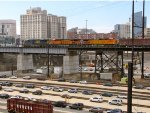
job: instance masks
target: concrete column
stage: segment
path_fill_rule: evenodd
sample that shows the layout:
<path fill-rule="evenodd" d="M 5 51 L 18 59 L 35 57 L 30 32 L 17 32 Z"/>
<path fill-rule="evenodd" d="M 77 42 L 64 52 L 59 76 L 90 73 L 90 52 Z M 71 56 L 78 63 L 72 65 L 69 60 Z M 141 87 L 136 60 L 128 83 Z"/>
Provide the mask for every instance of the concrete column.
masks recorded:
<path fill-rule="evenodd" d="M 32 54 L 18 54 L 17 59 L 17 71 L 20 72 L 28 72 L 33 70 L 33 58 Z"/>
<path fill-rule="evenodd" d="M 70 55 L 72 56 L 66 55 L 68 56 L 63 56 L 63 73 L 66 74 L 74 74 L 79 72 L 79 56 L 77 55 L 72 55 L 74 56 Z"/>

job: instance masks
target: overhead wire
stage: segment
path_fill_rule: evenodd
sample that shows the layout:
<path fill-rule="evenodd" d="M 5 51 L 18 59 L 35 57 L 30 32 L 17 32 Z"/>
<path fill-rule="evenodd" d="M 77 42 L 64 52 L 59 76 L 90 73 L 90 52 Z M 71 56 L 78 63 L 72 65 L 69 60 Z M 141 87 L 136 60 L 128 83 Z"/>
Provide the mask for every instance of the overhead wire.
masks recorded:
<path fill-rule="evenodd" d="M 73 17 L 73 16 L 79 16 L 79 15 L 82 15 L 94 10 L 99 9 L 99 8 L 104 8 L 109 6 L 117 5 L 121 3 L 125 3 L 125 2 L 120 1 L 120 2 L 109 2 L 109 3 L 95 7 L 91 7 L 87 9 L 84 9 L 82 7 L 83 11 L 80 12 L 77 12 L 77 14 L 74 13 L 72 15 L 68 16 L 67 18 Z M 127 2 L 126 3 L 127 3 Z M 90 5 L 91 6 L 91 5 Z"/>

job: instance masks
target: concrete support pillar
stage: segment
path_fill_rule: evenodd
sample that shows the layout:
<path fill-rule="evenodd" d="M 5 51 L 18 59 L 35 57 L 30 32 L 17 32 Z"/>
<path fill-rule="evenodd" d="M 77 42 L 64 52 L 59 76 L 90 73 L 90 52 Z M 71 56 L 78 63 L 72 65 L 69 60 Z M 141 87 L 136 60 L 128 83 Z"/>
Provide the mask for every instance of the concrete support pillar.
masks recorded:
<path fill-rule="evenodd" d="M 63 73 L 66 74 L 74 74 L 79 72 L 79 56 L 77 55 L 72 55 L 74 56 L 70 55 L 72 56 L 66 55 L 68 56 L 63 56 Z"/>
<path fill-rule="evenodd" d="M 33 58 L 32 54 L 18 54 L 17 59 L 17 71 L 20 72 L 26 72 L 33 71 Z"/>

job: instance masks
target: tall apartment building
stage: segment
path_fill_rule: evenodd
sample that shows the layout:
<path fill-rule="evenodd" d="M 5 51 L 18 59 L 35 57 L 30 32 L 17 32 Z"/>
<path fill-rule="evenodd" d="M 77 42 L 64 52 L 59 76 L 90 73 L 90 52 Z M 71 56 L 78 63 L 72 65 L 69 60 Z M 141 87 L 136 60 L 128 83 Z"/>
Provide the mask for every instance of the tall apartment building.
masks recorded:
<path fill-rule="evenodd" d="M 137 37 L 141 37 L 142 35 L 142 22 L 143 16 L 142 15 L 142 11 L 134 13 L 134 36 Z M 132 18 L 129 18 L 130 26 L 130 37 L 132 37 Z M 147 24 L 147 17 L 144 17 L 144 28 L 146 28 Z"/>
<path fill-rule="evenodd" d="M 150 28 L 145 28 L 144 31 L 144 35 L 145 37 L 143 38 L 150 38 Z"/>
<path fill-rule="evenodd" d="M 60 17 L 55 15 L 49 14 L 47 16 L 47 34 L 48 38 L 55 39 L 66 39 L 67 38 L 66 33 L 66 17 L 60 16 Z"/>
<path fill-rule="evenodd" d="M 20 23 L 21 27 L 21 38 L 25 40 L 26 39 L 46 39 L 47 37 L 47 11 L 45 10 L 41 10 L 41 8 L 39 7 L 35 7 L 37 8 L 31 8 L 27 10 L 26 9 L 26 14 L 20 16 L 20 20 L 21 18 L 20 22 L 22 23 Z"/>
<path fill-rule="evenodd" d="M 119 38 L 129 38 L 130 36 L 130 26 L 127 22 L 127 24 L 116 24 L 114 27 L 114 31 L 117 35 Z"/>
<path fill-rule="evenodd" d="M 39 7 L 34 7 L 36 8 L 31 8 L 27 10 L 25 15 L 22 15 L 20 16 L 21 20 L 21 38 L 24 39 L 45 39 L 50 38 L 61 39 L 66 38 L 66 17 L 60 17 L 55 15 L 49 14 L 47 16 L 47 11 L 45 10 L 41 10 L 41 8 Z"/>
<path fill-rule="evenodd" d="M 10 37 L 8 36 L 12 37 L 16 37 L 16 20 L 7 19 L 5 20 L 0 20 L 0 36 L 5 36 Z"/>

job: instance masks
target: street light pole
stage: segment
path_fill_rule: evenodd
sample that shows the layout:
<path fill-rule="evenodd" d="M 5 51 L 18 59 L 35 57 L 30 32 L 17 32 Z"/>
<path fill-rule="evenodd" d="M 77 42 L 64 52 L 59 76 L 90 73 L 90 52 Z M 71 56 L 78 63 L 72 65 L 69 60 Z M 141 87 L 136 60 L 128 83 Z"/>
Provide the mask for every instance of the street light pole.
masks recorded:
<path fill-rule="evenodd" d="M 145 25 L 144 27 L 145 23 L 144 25 L 145 20 L 144 22 L 144 18 L 145 14 L 144 16 L 145 10 L 145 0 L 143 0 L 143 11 L 142 24 L 142 37 L 144 40 L 144 29 Z M 142 51 L 142 62 L 141 75 L 142 73 L 141 78 L 142 79 L 144 79 L 144 51 Z"/>
<path fill-rule="evenodd" d="M 47 58 L 48 65 L 47 66 L 48 69 L 47 72 L 48 70 L 47 74 L 48 79 L 50 77 L 49 72 L 49 44 L 48 46 L 48 60 Z"/>
<path fill-rule="evenodd" d="M 128 69 L 128 93 L 127 108 L 127 113 L 132 113 L 132 81 L 134 73 L 133 68 L 133 64 L 134 50 L 134 0 L 133 0 L 132 5 L 132 62 L 129 62 L 128 65 L 129 66 Z"/>
<path fill-rule="evenodd" d="M 12 76 L 13 74 L 13 63 L 11 68 L 12 72 Z"/>

